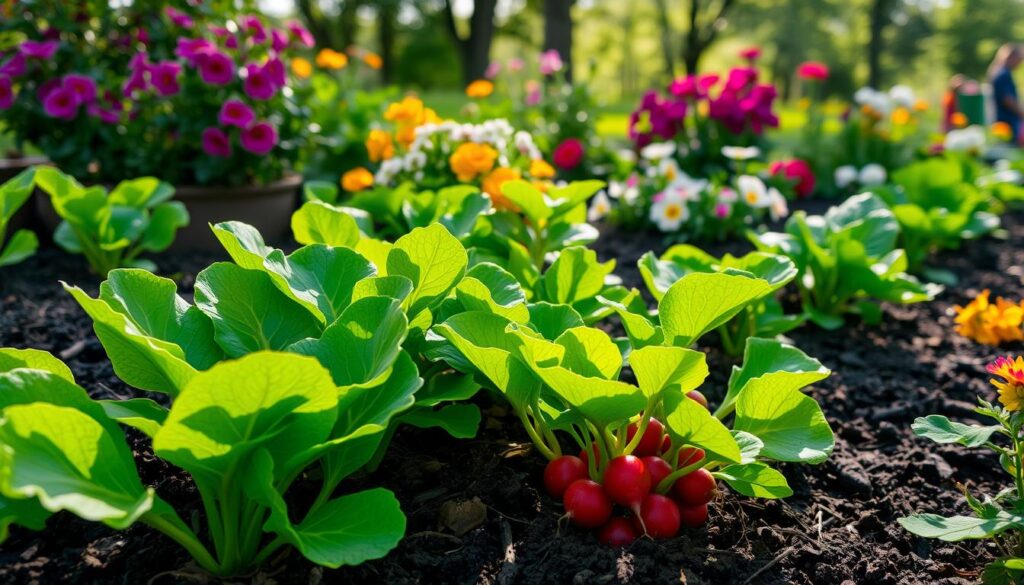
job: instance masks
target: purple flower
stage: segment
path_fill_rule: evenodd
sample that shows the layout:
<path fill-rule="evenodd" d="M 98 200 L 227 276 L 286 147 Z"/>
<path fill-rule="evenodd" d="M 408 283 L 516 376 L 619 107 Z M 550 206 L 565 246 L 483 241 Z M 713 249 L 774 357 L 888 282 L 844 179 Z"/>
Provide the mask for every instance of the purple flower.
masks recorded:
<path fill-rule="evenodd" d="M 225 41 L 225 47 L 231 49 L 237 49 L 239 46 L 238 36 L 229 36 Z"/>
<path fill-rule="evenodd" d="M 523 69 L 525 65 L 523 59 L 517 57 L 509 60 L 507 65 L 509 70 L 513 72 L 517 72 Z"/>
<path fill-rule="evenodd" d="M 137 91 L 145 91 L 148 87 L 147 75 L 150 67 L 147 60 L 147 53 L 139 52 L 134 55 L 129 63 L 129 67 L 131 71 L 130 75 L 125 81 L 122 87 L 122 94 L 126 97 L 130 97 Z"/>
<path fill-rule="evenodd" d="M 202 133 L 202 148 L 209 156 L 221 157 L 225 158 L 230 157 L 232 152 L 230 140 L 226 133 L 221 129 L 214 127 L 208 127 Z"/>
<path fill-rule="evenodd" d="M 0 110 L 5 110 L 11 107 L 14 101 L 14 95 L 11 78 L 6 75 L 0 74 Z"/>
<path fill-rule="evenodd" d="M 278 136 L 275 127 L 267 122 L 263 121 L 257 123 L 242 131 L 241 136 L 241 144 L 244 149 L 254 154 L 260 155 L 264 155 L 270 152 L 278 142 Z"/>
<path fill-rule="evenodd" d="M 284 88 L 287 84 L 287 79 L 284 64 L 279 58 L 273 57 L 266 62 L 263 67 L 264 72 L 267 74 L 270 80 L 277 89 Z"/>
<path fill-rule="evenodd" d="M 175 95 L 180 91 L 180 87 L 178 79 L 181 71 L 181 64 L 171 61 L 165 61 L 153 65 L 150 69 L 150 81 L 158 94 L 165 97 Z"/>
<path fill-rule="evenodd" d="M 192 18 L 186 14 L 170 6 L 166 6 L 164 12 L 174 25 L 184 28 L 190 28 L 195 24 Z"/>
<path fill-rule="evenodd" d="M 493 79 L 497 77 L 500 73 L 502 66 L 501 62 L 497 61 L 492 61 L 488 66 L 485 71 L 484 76 L 488 79 Z"/>
<path fill-rule="evenodd" d="M 215 50 L 211 53 L 202 56 L 198 61 L 200 76 L 203 82 L 213 85 L 227 85 L 233 81 L 235 73 L 235 65 L 231 58 L 225 54 Z"/>
<path fill-rule="evenodd" d="M 94 101 L 96 97 L 97 91 L 95 81 L 89 76 L 78 74 L 69 74 L 64 76 L 62 86 L 71 90 L 77 97 L 80 103 L 88 104 Z"/>
<path fill-rule="evenodd" d="M 25 74 L 26 68 L 26 60 L 25 55 L 20 52 L 18 52 L 0 66 L 0 73 L 12 77 L 17 77 Z"/>
<path fill-rule="evenodd" d="M 45 102 L 50 93 L 51 93 L 60 87 L 61 83 L 59 78 L 51 78 L 42 83 L 37 90 L 37 96 L 40 102 Z"/>
<path fill-rule="evenodd" d="M 192 39 L 182 37 L 177 39 L 177 47 L 175 51 L 176 55 L 186 60 L 194 67 L 198 65 L 200 60 L 205 57 L 217 52 L 217 46 L 212 42 L 204 38 Z"/>
<path fill-rule="evenodd" d="M 90 116 L 98 118 L 103 122 L 107 124 L 117 124 L 120 120 L 120 113 L 116 110 L 112 108 L 106 108 L 102 107 L 96 103 L 90 103 L 87 107 L 87 112 Z"/>
<path fill-rule="evenodd" d="M 564 65 L 561 57 L 557 50 L 553 49 L 549 49 L 541 54 L 540 59 L 540 71 L 543 76 L 551 75 L 560 71 Z"/>
<path fill-rule="evenodd" d="M 26 58 L 47 59 L 52 58 L 59 46 L 59 41 L 55 40 L 50 40 L 46 41 L 25 41 L 19 46 L 19 50 Z"/>
<path fill-rule="evenodd" d="M 251 108 L 242 101 L 235 99 L 225 101 L 221 108 L 218 117 L 218 121 L 221 125 L 228 126 L 234 126 L 244 129 L 255 119 L 255 114 Z"/>
<path fill-rule="evenodd" d="M 696 100 L 705 98 L 707 95 L 707 90 L 699 82 L 697 77 L 693 75 L 688 76 L 675 79 L 669 86 L 669 92 L 677 98 L 685 100 Z"/>
<path fill-rule="evenodd" d="M 255 64 L 248 64 L 246 67 L 246 75 L 244 83 L 244 90 L 247 95 L 254 100 L 265 101 L 271 99 L 276 92 L 276 88 L 273 83 L 270 76 L 265 69 Z"/>
<path fill-rule="evenodd" d="M 286 49 L 288 45 L 288 37 L 286 32 L 278 29 L 273 29 L 271 32 L 272 47 L 273 51 L 280 53 Z"/>
<path fill-rule="evenodd" d="M 286 25 L 291 35 L 302 45 L 308 48 L 314 47 L 315 42 L 313 36 L 303 25 L 296 21 L 289 21 Z"/>
<path fill-rule="evenodd" d="M 241 16 L 239 21 L 240 29 L 249 34 L 253 41 L 257 44 L 262 44 L 269 38 L 265 27 L 258 17 L 253 15 Z"/>
<path fill-rule="evenodd" d="M 67 87 L 62 86 L 49 92 L 43 104 L 45 113 L 50 117 L 68 120 L 74 119 L 77 115 L 79 106 L 81 103 L 74 91 Z"/>

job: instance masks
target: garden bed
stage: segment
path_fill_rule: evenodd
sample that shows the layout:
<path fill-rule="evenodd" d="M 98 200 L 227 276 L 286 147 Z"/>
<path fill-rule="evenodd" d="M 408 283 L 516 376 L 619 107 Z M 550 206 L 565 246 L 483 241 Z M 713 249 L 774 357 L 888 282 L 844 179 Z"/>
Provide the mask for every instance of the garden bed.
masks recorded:
<path fill-rule="evenodd" d="M 961 283 L 930 303 L 886 308 L 886 318 L 879 328 L 852 324 L 835 333 L 808 326 L 791 333 L 795 344 L 835 372 L 812 389 L 836 434 L 836 453 L 821 466 L 781 466 L 796 494 L 785 500 L 756 501 L 730 494 L 714 503 L 708 526 L 665 541 L 641 540 L 621 552 L 599 544 L 592 534 L 559 522 L 562 507 L 539 489 L 544 459 L 531 451 L 523 427 L 500 404 L 482 395 L 478 400 L 486 415 L 478 438 L 460 442 L 442 432 L 402 428 L 377 474 L 345 483 L 346 490 L 379 485 L 395 491 L 409 520 L 406 538 L 386 558 L 335 571 L 316 567 L 288 548 L 257 574 L 232 582 L 279 583 L 355 582 L 386 583 L 619 583 L 971 583 L 996 551 L 991 543 L 951 544 L 911 537 L 894 520 L 913 511 L 964 512 L 955 481 L 994 485 L 1003 478 L 994 456 L 980 450 L 936 446 L 913 437 L 909 426 L 916 416 L 937 412 L 958 419 L 970 417 L 975 395 L 993 396 L 983 365 L 998 353 L 954 334 L 950 307 L 965 303 L 983 287 L 1012 298 L 1024 297 L 1024 213 L 1005 215 L 1008 238 L 968 242 L 962 251 L 941 254 L 935 264 L 957 273 Z M 141 524 L 121 533 L 64 513 L 52 518 L 45 533 L 15 528 L 0 552 L 0 582 L 169 583 L 204 580 L 191 568 L 189 556 L 168 539 Z M 136 395 L 115 376 L 90 320 L 58 283 L 62 279 L 95 293 L 100 279 L 85 272 L 81 259 L 48 250 L 0 275 L 0 346 L 45 348 L 67 361 L 80 384 L 98 399 Z M 140 434 L 130 433 L 143 480 L 181 511 L 186 521 L 201 508 L 188 476 L 154 457 Z M 663 250 L 658 238 L 606 231 L 595 246 L 602 259 L 614 258 L 627 285 L 640 286 L 635 259 L 648 249 Z M 171 252 L 155 259 L 162 274 L 179 275 L 182 294 L 190 295 L 195 274 L 215 257 Z M 700 348 L 708 353 L 712 379 L 703 388 L 716 403 L 733 361 L 719 352 L 711 335 Z M 731 244 L 728 249 L 740 252 L 750 246 Z"/>

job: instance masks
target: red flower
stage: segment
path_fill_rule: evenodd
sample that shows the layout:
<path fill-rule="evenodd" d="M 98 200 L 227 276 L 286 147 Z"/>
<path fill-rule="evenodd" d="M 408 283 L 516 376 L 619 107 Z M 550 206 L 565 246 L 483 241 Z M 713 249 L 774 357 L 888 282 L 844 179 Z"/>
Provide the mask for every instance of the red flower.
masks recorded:
<path fill-rule="evenodd" d="M 569 170 L 578 166 L 582 161 L 584 154 L 584 145 L 578 138 L 568 138 L 556 147 L 553 153 L 553 161 L 556 166 L 565 170 Z"/>
<path fill-rule="evenodd" d="M 799 159 L 784 161 L 774 161 L 769 167 L 769 172 L 772 176 L 781 175 L 789 181 L 793 182 L 794 192 L 800 197 L 805 197 L 810 195 L 814 191 L 816 180 L 812 170 L 806 161 Z"/>
<path fill-rule="evenodd" d="M 823 63 L 815 61 L 807 61 L 799 65 L 797 69 L 797 75 L 803 79 L 819 81 L 825 80 L 829 75 L 829 67 Z"/>

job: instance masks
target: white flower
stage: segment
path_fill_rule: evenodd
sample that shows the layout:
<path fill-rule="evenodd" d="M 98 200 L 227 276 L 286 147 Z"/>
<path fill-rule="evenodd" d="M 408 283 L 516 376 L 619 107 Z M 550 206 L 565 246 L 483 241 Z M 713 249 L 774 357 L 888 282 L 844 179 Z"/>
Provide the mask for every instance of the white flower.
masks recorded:
<path fill-rule="evenodd" d="M 768 190 L 768 197 L 770 202 L 769 207 L 769 213 L 772 220 L 777 221 L 789 215 L 788 205 L 785 197 L 774 187 Z"/>
<path fill-rule="evenodd" d="M 859 172 L 858 181 L 861 185 L 866 187 L 882 185 L 886 182 L 887 176 L 886 169 L 881 165 L 874 162 L 863 167 Z"/>
<path fill-rule="evenodd" d="M 664 232 L 676 231 L 683 222 L 689 219 L 690 213 L 685 201 L 676 193 L 668 191 L 661 193 L 662 197 L 653 203 L 650 210 L 650 220 L 657 225 L 660 230 Z"/>
<path fill-rule="evenodd" d="M 737 146 L 723 146 L 721 150 L 723 156 L 734 161 L 744 161 L 753 159 L 760 156 L 760 149 L 756 146 L 745 147 Z"/>
<path fill-rule="evenodd" d="M 720 202 L 730 204 L 736 202 L 738 199 L 738 195 L 734 189 L 728 186 L 723 186 L 718 194 L 718 198 Z"/>
<path fill-rule="evenodd" d="M 994 170 L 999 171 L 1003 171 L 1011 169 L 1011 162 L 1007 159 L 998 159 L 993 165 Z"/>
<path fill-rule="evenodd" d="M 844 190 L 858 179 L 858 171 L 853 165 L 845 165 L 836 168 L 834 174 L 834 181 L 837 187 Z"/>
<path fill-rule="evenodd" d="M 862 87 L 855 92 L 853 98 L 855 102 L 859 105 L 865 105 L 869 103 L 876 92 L 873 88 L 867 87 Z"/>
<path fill-rule="evenodd" d="M 889 92 L 889 98 L 897 105 L 906 108 L 910 108 L 914 105 L 915 99 L 915 95 L 912 89 L 905 85 L 894 85 Z"/>
<path fill-rule="evenodd" d="M 657 161 L 673 155 L 676 149 L 676 144 L 672 142 L 664 142 L 662 143 L 654 143 L 644 147 L 641 151 L 641 157 L 647 160 Z"/>
<path fill-rule="evenodd" d="M 681 175 L 686 176 L 680 169 L 677 162 L 673 158 L 668 158 L 660 161 L 657 167 L 657 175 L 663 177 L 669 181 L 670 183 L 676 181 Z"/>
<path fill-rule="evenodd" d="M 404 170 L 411 172 L 421 169 L 427 164 L 427 157 L 425 153 L 416 151 L 407 154 L 404 158 L 404 165 L 403 163 Z"/>
<path fill-rule="evenodd" d="M 702 192 L 707 188 L 709 182 L 704 179 L 694 179 L 682 171 L 678 171 L 675 179 L 670 183 L 666 189 L 679 193 L 682 198 L 689 201 L 698 201 Z"/>
<path fill-rule="evenodd" d="M 737 186 L 743 201 L 749 206 L 755 208 L 764 208 L 769 206 L 771 202 L 768 196 L 768 191 L 763 181 L 759 177 L 748 175 L 743 175 L 737 178 Z"/>
<path fill-rule="evenodd" d="M 637 158 L 636 153 L 632 150 L 626 149 L 622 149 L 618 151 L 618 157 L 624 162 L 632 164 L 636 162 Z"/>
<path fill-rule="evenodd" d="M 590 222 L 595 222 L 605 217 L 611 211 L 611 202 L 604 190 L 600 190 L 592 199 L 587 214 L 587 220 Z"/>
<path fill-rule="evenodd" d="M 979 125 L 974 125 L 966 128 L 948 131 L 944 141 L 944 146 L 945 150 L 959 152 L 979 152 L 985 147 L 985 131 Z"/>
<path fill-rule="evenodd" d="M 854 94 L 854 101 L 861 106 L 866 106 L 882 117 L 888 116 L 892 108 L 892 104 L 889 95 L 875 90 L 869 87 L 863 87 Z"/>

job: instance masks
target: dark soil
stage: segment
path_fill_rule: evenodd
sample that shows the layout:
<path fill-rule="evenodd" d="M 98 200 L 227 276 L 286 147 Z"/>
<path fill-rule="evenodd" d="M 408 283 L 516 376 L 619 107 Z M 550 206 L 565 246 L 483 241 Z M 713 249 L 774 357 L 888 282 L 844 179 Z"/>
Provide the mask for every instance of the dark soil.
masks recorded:
<path fill-rule="evenodd" d="M 818 467 L 782 466 L 795 494 L 784 501 L 754 501 L 723 490 L 707 526 L 668 541 L 639 541 L 623 551 L 600 546 L 592 534 L 559 524 L 562 507 L 539 490 L 543 459 L 528 449 L 529 441 L 515 419 L 484 396 L 479 400 L 487 416 L 477 439 L 457 442 L 441 432 L 402 429 L 378 472 L 349 483 L 353 490 L 377 484 L 395 490 L 409 519 L 407 537 L 391 555 L 358 567 L 329 570 L 311 565 L 294 552 L 283 552 L 259 573 L 230 581 L 236 583 L 708 583 L 921 584 L 977 582 L 982 566 L 999 552 L 991 545 L 977 542 L 952 544 L 913 538 L 895 523 L 897 517 L 916 511 L 952 513 L 966 509 L 954 483 L 963 481 L 993 492 L 1007 483 L 994 457 L 980 451 L 935 446 L 913 437 L 909 427 L 914 418 L 931 412 L 969 420 L 976 395 L 994 398 L 983 368 L 1000 350 L 976 344 L 953 333 L 951 311 L 984 288 L 1012 298 L 1024 298 L 1024 214 L 1007 215 L 1008 239 L 970 242 L 961 251 L 939 254 L 934 263 L 957 273 L 962 283 L 929 304 L 887 308 L 884 324 L 872 328 L 852 321 L 840 332 L 824 332 L 809 326 L 791 333 L 795 344 L 833 370 L 833 375 L 810 391 L 822 405 L 837 435 L 833 458 Z M 163 536 L 141 525 L 121 533 L 59 513 L 41 534 L 15 527 L 0 551 L 0 581 L 15 583 L 147 583 L 202 582 L 185 553 Z M 38 256 L 0 274 L 0 347 L 36 347 L 63 356 L 84 388 L 97 398 L 138 394 L 115 377 L 86 316 L 57 283 L 60 278 L 94 293 L 99 280 L 84 271 L 78 260 L 47 249 Z M 188 518 L 200 508 L 188 476 L 155 460 L 144 441 L 132 436 L 142 478 Z M 634 260 L 647 249 L 664 250 L 660 239 L 607 230 L 596 247 L 603 258 L 619 258 L 619 271 L 628 285 L 640 286 Z M 487 511 L 483 524 L 459 536 L 441 522 L 441 509 L 477 499 Z M 214 256 L 171 254 L 156 258 L 164 274 L 175 274 L 188 295 L 196 272 L 213 260 Z M 703 389 L 713 401 L 720 397 L 733 361 L 707 346 L 712 375 Z M 734 244 L 713 250 L 742 252 L 749 246 Z"/>

